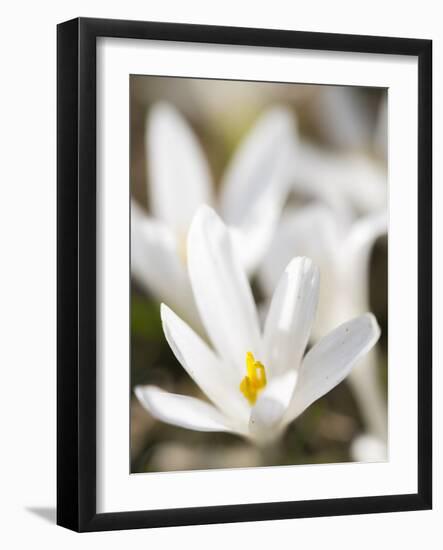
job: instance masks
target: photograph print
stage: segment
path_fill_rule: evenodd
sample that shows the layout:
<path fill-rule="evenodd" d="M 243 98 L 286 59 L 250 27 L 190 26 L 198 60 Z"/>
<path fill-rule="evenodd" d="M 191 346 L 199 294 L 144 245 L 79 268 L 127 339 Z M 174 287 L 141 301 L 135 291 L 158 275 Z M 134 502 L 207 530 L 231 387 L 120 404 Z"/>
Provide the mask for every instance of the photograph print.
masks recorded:
<path fill-rule="evenodd" d="M 130 441 L 131 473 L 388 461 L 387 406 L 388 340 L 387 89 L 130 75 L 130 225 L 131 252 L 130 325 Z"/>

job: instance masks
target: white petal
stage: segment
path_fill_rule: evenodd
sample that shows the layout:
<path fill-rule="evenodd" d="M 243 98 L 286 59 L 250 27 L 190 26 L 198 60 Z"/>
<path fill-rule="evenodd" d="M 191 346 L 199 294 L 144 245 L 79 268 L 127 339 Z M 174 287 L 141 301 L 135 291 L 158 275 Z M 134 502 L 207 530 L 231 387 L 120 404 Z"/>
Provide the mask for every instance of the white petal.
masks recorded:
<path fill-rule="evenodd" d="M 140 402 L 147 411 L 157 419 L 170 424 L 198 431 L 203 431 L 232 432 L 233 430 L 228 426 L 226 421 L 220 412 L 214 407 L 199 399 L 187 396 L 170 393 L 153 386 L 136 386 L 135 393 Z"/>
<path fill-rule="evenodd" d="M 163 327 L 166 338 L 178 361 L 213 403 L 228 417 L 247 424 L 249 416 L 249 406 L 238 388 L 241 380 L 237 371 L 233 366 L 223 363 L 208 347 L 204 341 L 198 336 L 172 311 L 162 303 L 161 312 Z"/>
<path fill-rule="evenodd" d="M 250 202 L 256 195 L 261 193 L 268 184 L 269 175 L 274 168 L 275 158 L 293 137 L 294 131 L 294 125 L 293 118 L 290 112 L 283 108 L 273 108 L 265 113 L 259 120 L 237 150 L 227 169 L 223 178 L 221 201 L 221 206 L 224 217 L 231 223 L 242 223 L 245 213 L 250 207 Z"/>
<path fill-rule="evenodd" d="M 201 322 L 196 308 L 188 275 L 179 255 L 178 246 L 174 233 L 164 224 L 146 215 L 136 203 L 132 200 L 131 205 L 131 274 L 146 291 L 153 294 L 159 302 L 164 302 L 176 311 L 201 332 Z"/>
<path fill-rule="evenodd" d="M 379 376 L 377 352 L 375 347 L 363 357 L 362 357 L 357 366 L 352 369 L 348 378 L 349 385 L 353 392 L 362 416 L 366 429 L 374 435 L 385 440 L 388 428 L 386 395 Z"/>
<path fill-rule="evenodd" d="M 386 442 L 368 433 L 369 434 L 362 434 L 358 436 L 352 441 L 351 448 L 351 455 L 354 460 L 358 462 L 383 462 L 387 460 L 387 449 Z"/>
<path fill-rule="evenodd" d="M 216 350 L 225 361 L 237 366 L 240 372 L 244 374 L 246 353 L 250 351 L 259 359 L 261 354 L 258 317 L 250 286 L 236 254 L 233 248 L 230 235 L 226 227 L 211 208 L 202 206 L 194 217 L 188 237 L 188 268 L 196 302 L 206 330 Z"/>
<path fill-rule="evenodd" d="M 147 133 L 149 177 L 149 194 L 154 215 L 172 227 L 185 238 L 187 230 L 193 215 L 200 203 L 211 203 L 212 184 L 209 169 L 205 157 L 195 136 L 187 122 L 172 105 L 162 102 L 154 105 L 150 111 Z"/>
<path fill-rule="evenodd" d="M 331 234 L 329 209 L 317 202 L 316 204 L 301 208 L 290 208 L 284 213 L 275 233 L 265 259 L 260 266 L 258 273 L 260 283 L 264 291 L 268 296 L 272 296 L 283 274 L 284 270 L 292 258 L 296 256 L 306 256 L 312 259 L 320 267 L 330 254 L 328 242 L 324 237 Z"/>
<path fill-rule="evenodd" d="M 265 359 L 271 377 L 284 373 L 291 369 L 297 369 L 303 356 L 310 334 L 317 307 L 319 288 L 319 270 L 309 258 L 297 257 L 292 260 L 287 267 L 274 294 L 266 320 L 264 333 Z"/>
<path fill-rule="evenodd" d="M 319 199 L 331 207 L 336 213 L 339 219 L 349 224 L 352 220 L 356 211 L 364 214 L 386 207 L 387 195 L 387 183 L 386 172 L 382 167 L 363 154 L 341 154 L 333 153 L 305 142 L 300 142 L 297 148 L 297 157 L 293 167 L 293 188 L 295 192 L 308 197 Z"/>
<path fill-rule="evenodd" d="M 382 209 L 386 209 L 387 197 L 387 177 L 386 172 L 381 165 L 379 165 L 366 156 L 362 155 L 351 155 L 343 158 L 343 170 L 335 175 L 337 183 L 339 180 L 342 194 L 352 203 L 359 213 L 366 214 Z"/>
<path fill-rule="evenodd" d="M 345 255 L 351 256 L 353 263 L 358 257 L 358 261 L 362 263 L 362 269 L 366 271 L 368 267 L 370 253 L 376 240 L 387 233 L 388 220 L 386 210 L 383 210 L 367 216 L 354 223 L 350 231 Z"/>
<path fill-rule="evenodd" d="M 298 209 L 290 209 L 283 218 L 277 230 L 269 251 L 259 270 L 259 280 L 262 288 L 267 296 L 272 296 L 274 291 L 286 265 L 295 256 L 306 256 L 312 259 L 319 269 L 321 275 L 320 296 L 315 323 L 313 329 L 315 335 L 325 333 L 324 327 L 330 328 L 329 321 L 334 312 L 337 295 L 340 290 L 337 285 L 336 266 L 338 252 L 343 246 L 336 220 L 330 208 L 323 206 L 317 202 L 309 206 Z M 337 322 L 332 325 L 337 327 Z"/>
<path fill-rule="evenodd" d="M 369 289 L 370 259 L 372 250 L 376 240 L 387 232 L 387 214 L 385 210 L 384 211 L 367 216 L 354 223 L 347 237 L 341 252 L 340 260 L 337 264 L 337 270 L 340 278 L 343 282 L 343 286 L 347 291 L 347 297 L 348 306 L 345 313 L 351 316 L 368 308 L 369 300 Z"/>
<path fill-rule="evenodd" d="M 380 103 L 378 112 L 374 138 L 374 144 L 376 152 L 380 155 L 386 163 L 388 152 L 388 101 L 387 92 L 386 90 Z"/>
<path fill-rule="evenodd" d="M 259 120 L 242 143 L 229 165 L 222 182 L 221 201 L 221 210 L 225 221 L 237 229 L 238 237 L 241 241 L 239 246 L 243 249 L 242 262 L 249 271 L 254 269 L 268 246 L 288 191 L 289 177 L 289 163 L 295 152 L 295 126 L 293 116 L 285 109 L 280 107 L 268 110 Z"/>
<path fill-rule="evenodd" d="M 298 374 L 295 368 L 281 376 L 271 379 L 266 387 L 257 400 L 256 404 L 252 407 L 249 424 L 249 430 L 252 437 L 264 443 L 268 443 L 279 436 L 284 426 L 282 421 L 290 402 L 296 383 Z"/>
<path fill-rule="evenodd" d="M 318 101 L 313 112 L 317 117 L 319 128 L 331 143 L 344 148 L 362 149 L 369 145 L 373 128 L 371 113 L 367 102 L 358 90 L 351 87 L 335 86 L 325 86 L 322 90 Z"/>
<path fill-rule="evenodd" d="M 338 217 L 348 223 L 352 220 L 354 215 L 352 206 L 341 191 L 341 177 L 343 177 L 343 155 L 332 153 L 327 150 L 314 145 L 302 139 L 298 145 L 296 158 L 293 164 L 292 190 L 303 199 L 313 199 L 319 201 L 333 209 Z"/>
<path fill-rule="evenodd" d="M 315 401 L 327 393 L 342 381 L 348 374 L 357 361 L 372 348 L 379 338 L 380 330 L 373 314 L 367 313 L 340 326 L 325 337 L 310 350 L 303 360 L 294 394 L 285 420 L 289 422 L 300 414 Z"/>

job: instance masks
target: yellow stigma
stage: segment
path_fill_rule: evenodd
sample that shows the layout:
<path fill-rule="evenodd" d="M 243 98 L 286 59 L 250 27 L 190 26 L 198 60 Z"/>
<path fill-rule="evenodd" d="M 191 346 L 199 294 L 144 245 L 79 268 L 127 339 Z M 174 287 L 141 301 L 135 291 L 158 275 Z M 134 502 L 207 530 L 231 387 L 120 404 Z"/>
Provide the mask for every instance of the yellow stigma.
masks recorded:
<path fill-rule="evenodd" d="M 255 404 L 259 393 L 267 384 L 265 368 L 262 362 L 256 361 L 252 352 L 247 352 L 246 357 L 246 367 L 247 375 L 242 380 L 240 384 L 240 390 L 246 398 L 251 406 Z"/>

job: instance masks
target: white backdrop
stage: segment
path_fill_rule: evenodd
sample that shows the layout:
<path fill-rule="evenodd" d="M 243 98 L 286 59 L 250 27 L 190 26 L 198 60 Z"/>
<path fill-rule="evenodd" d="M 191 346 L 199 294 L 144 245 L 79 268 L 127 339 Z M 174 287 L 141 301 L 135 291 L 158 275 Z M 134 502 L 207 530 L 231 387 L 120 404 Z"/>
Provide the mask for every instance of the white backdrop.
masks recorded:
<path fill-rule="evenodd" d="M 434 44 L 434 152 L 443 150 L 442 102 L 443 92 L 443 32 L 438 2 L 424 0 L 420 3 L 404 2 L 400 4 L 376 0 L 358 5 L 350 0 L 321 1 L 303 4 L 274 0 L 271 4 L 237 0 L 217 4 L 198 0 L 165 0 L 155 3 L 70 0 L 57 4 L 42 0 L 38 2 L 17 2 L 2 10 L 2 72 L 0 129 L 2 145 L 0 219 L 2 262 L 0 291 L 1 355 L 0 415 L 2 442 L 0 458 L 0 544 L 7 548 L 24 548 L 28 545 L 44 544 L 46 548 L 95 548 L 98 543 L 111 548 L 143 546 L 154 548 L 223 548 L 228 545 L 266 548 L 277 540 L 290 547 L 306 545 L 312 548 L 366 549 L 398 547 L 404 548 L 438 548 L 443 520 L 441 477 L 435 472 L 435 510 L 426 512 L 282 521 L 247 524 L 179 528 L 96 534 L 77 535 L 54 526 L 55 484 L 55 123 L 55 23 L 80 15 L 87 16 L 295 29 L 302 30 L 432 38 Z M 439 341 L 434 348 L 435 423 L 435 464 L 442 463 L 442 407 L 436 400 L 443 388 L 439 365 Z M 443 180 L 443 162 L 435 153 L 434 182 Z M 441 186 L 435 185 L 434 212 L 443 206 Z M 435 288 L 434 309 L 442 309 L 441 293 Z M 436 261 L 434 280 L 441 279 L 442 272 Z M 435 314 L 434 331 L 438 335 L 440 314 Z M 436 237 L 443 229 L 441 222 L 436 220 Z"/>

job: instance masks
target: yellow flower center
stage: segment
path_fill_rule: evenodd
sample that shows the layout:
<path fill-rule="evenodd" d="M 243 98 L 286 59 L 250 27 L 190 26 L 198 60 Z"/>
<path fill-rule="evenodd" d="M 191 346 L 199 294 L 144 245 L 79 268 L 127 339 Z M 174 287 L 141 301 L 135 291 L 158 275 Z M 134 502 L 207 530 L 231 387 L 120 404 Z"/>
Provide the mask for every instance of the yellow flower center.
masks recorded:
<path fill-rule="evenodd" d="M 265 387 L 267 382 L 265 368 L 262 362 L 256 361 L 252 352 L 247 352 L 246 357 L 246 367 L 247 375 L 242 380 L 239 387 L 241 392 L 246 398 L 251 406 L 254 405 L 261 390 Z"/>

